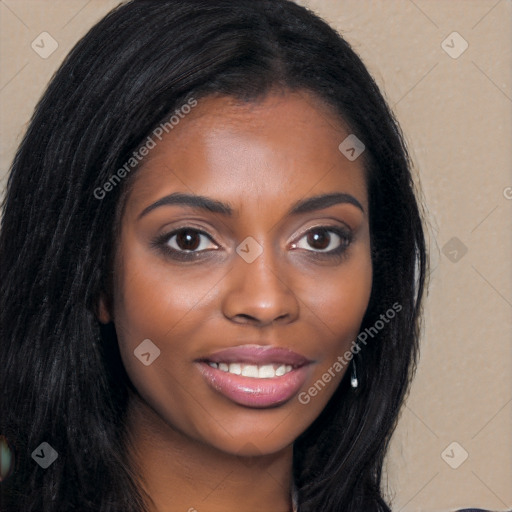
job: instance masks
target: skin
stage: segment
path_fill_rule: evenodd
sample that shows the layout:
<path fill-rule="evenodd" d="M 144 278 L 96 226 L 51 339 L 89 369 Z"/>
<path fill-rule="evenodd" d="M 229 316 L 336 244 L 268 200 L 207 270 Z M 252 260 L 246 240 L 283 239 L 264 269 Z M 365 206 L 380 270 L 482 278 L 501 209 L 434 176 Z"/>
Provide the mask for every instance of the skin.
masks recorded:
<path fill-rule="evenodd" d="M 372 278 L 367 190 L 362 158 L 350 162 L 337 148 L 350 133 L 326 106 L 306 92 L 273 93 L 257 103 L 244 103 L 229 97 L 207 97 L 153 148 L 132 180 L 122 218 L 116 260 L 112 307 L 101 301 L 100 320 L 115 323 L 123 362 L 138 393 L 132 398 L 129 413 L 130 453 L 153 511 L 291 511 L 290 490 L 293 442 L 321 412 L 344 375 L 345 367 L 305 406 L 295 397 L 275 408 L 252 408 L 238 405 L 210 387 L 198 370 L 195 361 L 227 347 L 246 344 L 271 345 L 291 349 L 311 360 L 306 382 L 299 392 L 307 391 L 348 348 L 358 333 L 370 297 Z M 141 216 L 142 211 L 163 197 L 176 192 L 201 195 L 229 204 L 234 213 L 230 216 L 181 205 L 161 205 Z M 190 261 L 175 260 L 162 249 L 167 244 L 180 250 L 191 246 L 178 245 L 174 230 L 187 226 L 207 232 L 212 238 L 192 232 L 200 256 Z M 294 204 L 308 197 L 336 193 L 350 194 L 364 209 L 346 202 L 294 215 L 287 214 Z M 144 339 L 150 339 L 162 353 L 150 366 L 143 365 L 132 353 Z M 258 242 L 264 252 L 249 264 L 235 250 L 248 235 Z M 322 225 L 351 231 L 352 239 L 348 246 L 332 232 L 317 231 Z M 346 248 L 340 257 L 320 253 L 341 246 Z M 325 236 L 316 242 L 312 235 Z M 151 242 L 160 237 L 160 246 Z"/>

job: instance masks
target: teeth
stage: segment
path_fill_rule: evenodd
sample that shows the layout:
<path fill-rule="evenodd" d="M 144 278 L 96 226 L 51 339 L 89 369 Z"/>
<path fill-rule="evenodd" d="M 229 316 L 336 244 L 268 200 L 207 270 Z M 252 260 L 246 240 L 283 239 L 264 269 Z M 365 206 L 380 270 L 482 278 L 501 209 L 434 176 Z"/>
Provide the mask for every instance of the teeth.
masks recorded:
<path fill-rule="evenodd" d="M 236 375 L 241 375 L 247 377 L 265 379 L 279 377 L 289 373 L 293 369 L 292 365 L 276 364 L 267 364 L 259 366 L 258 365 L 238 363 L 232 363 L 228 364 L 222 362 L 218 363 L 214 362 L 208 362 L 209 366 L 216 369 Z"/>
<path fill-rule="evenodd" d="M 245 365 L 242 369 L 242 376 L 251 377 L 258 377 L 259 375 L 258 366 L 254 365 Z"/>
<path fill-rule="evenodd" d="M 282 365 L 278 367 L 276 371 L 276 376 L 281 376 L 285 374 L 286 372 L 286 366 L 284 365 Z"/>
<path fill-rule="evenodd" d="M 258 373 L 258 377 L 261 378 L 272 378 L 276 376 L 275 371 L 273 367 L 273 365 L 264 365 L 260 367 L 259 368 Z"/>
<path fill-rule="evenodd" d="M 241 375 L 242 371 L 241 369 L 241 365 L 237 363 L 230 363 L 228 372 L 237 375 Z"/>

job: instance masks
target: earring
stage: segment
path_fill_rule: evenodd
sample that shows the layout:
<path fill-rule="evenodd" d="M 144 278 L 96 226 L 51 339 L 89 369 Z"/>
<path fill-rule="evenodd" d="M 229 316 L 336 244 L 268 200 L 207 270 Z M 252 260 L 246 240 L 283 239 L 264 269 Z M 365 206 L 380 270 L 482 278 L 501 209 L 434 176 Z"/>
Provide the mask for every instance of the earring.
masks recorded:
<path fill-rule="evenodd" d="M 352 388 L 356 389 L 358 386 L 358 381 L 356 371 L 356 366 L 354 358 L 352 361 L 352 367 L 351 378 L 350 383 Z"/>

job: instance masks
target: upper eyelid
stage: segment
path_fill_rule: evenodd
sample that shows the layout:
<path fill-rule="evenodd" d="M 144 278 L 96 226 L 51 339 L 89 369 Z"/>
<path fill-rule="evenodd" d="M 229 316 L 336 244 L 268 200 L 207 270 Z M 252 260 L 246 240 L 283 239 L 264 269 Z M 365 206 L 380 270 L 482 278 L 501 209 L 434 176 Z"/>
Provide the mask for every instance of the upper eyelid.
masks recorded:
<path fill-rule="evenodd" d="M 338 226 L 322 224 L 314 225 L 303 231 L 298 229 L 291 238 L 295 240 L 299 237 L 301 238 L 311 231 L 315 229 L 324 229 L 328 231 L 331 231 L 339 235 L 340 232 L 349 236 L 353 236 L 353 231 L 345 222 L 343 226 Z"/>
<path fill-rule="evenodd" d="M 170 238 L 178 233 L 183 230 L 192 230 L 202 234 L 209 237 L 209 238 L 213 239 L 214 237 L 208 230 L 202 227 L 195 226 L 191 224 L 184 224 L 183 226 L 173 227 L 172 229 L 166 230 L 159 236 L 162 238 Z"/>

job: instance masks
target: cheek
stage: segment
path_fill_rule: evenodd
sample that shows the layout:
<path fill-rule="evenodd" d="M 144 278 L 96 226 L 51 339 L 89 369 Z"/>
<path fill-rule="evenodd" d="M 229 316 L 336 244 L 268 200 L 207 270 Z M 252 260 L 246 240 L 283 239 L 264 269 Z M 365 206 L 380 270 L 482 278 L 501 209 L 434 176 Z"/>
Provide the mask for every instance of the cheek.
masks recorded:
<path fill-rule="evenodd" d="M 173 340 L 173 332 L 183 329 L 184 324 L 192 328 L 191 320 L 196 311 L 204 307 L 215 292 L 215 285 L 221 277 L 220 273 L 204 270 L 199 266 L 182 271 L 176 268 L 171 268 L 165 260 L 159 261 L 136 249 L 132 249 L 123 262 L 116 280 L 116 298 L 114 306 L 114 315 L 120 341 L 143 339 L 152 337 L 156 340 Z"/>
<path fill-rule="evenodd" d="M 134 249 L 125 258 L 118 271 L 114 304 L 114 319 L 122 360 L 131 382 L 146 403 L 171 425 L 196 437 L 202 437 L 200 419 L 205 413 L 205 408 L 197 407 L 197 403 L 205 403 L 206 399 L 201 393 L 202 382 L 200 376 L 191 372 L 191 364 L 198 354 L 198 340 L 204 339 L 204 326 L 216 301 L 217 284 L 224 274 L 221 270 L 217 272 L 198 270 L 189 268 L 187 272 L 171 269 L 166 261 L 156 262 Z M 144 342 L 146 347 L 143 353 L 150 353 L 148 366 L 135 356 L 134 351 L 140 355 L 142 351 L 137 348 Z M 151 340 L 154 346 L 143 340 Z"/>
<path fill-rule="evenodd" d="M 319 328 L 325 331 L 323 351 L 332 352 L 333 350 L 344 349 L 357 335 L 368 305 L 372 287 L 372 266 L 369 247 L 364 246 L 353 252 L 348 260 L 336 268 L 317 273 L 314 279 L 309 279 L 304 287 L 303 301 L 310 314 L 315 316 Z"/>
<path fill-rule="evenodd" d="M 317 417 L 330 399 L 350 365 L 352 344 L 357 339 L 362 321 L 368 305 L 372 287 L 372 266 L 369 248 L 361 251 L 345 265 L 340 265 L 336 271 L 329 271 L 324 275 L 317 276 L 314 283 L 310 280 L 303 290 L 310 289 L 309 293 L 304 293 L 304 303 L 310 325 L 315 325 L 316 345 L 311 353 L 318 363 L 306 388 L 298 395 L 298 401 L 312 417 Z"/>
<path fill-rule="evenodd" d="M 113 314 L 121 354 L 129 375 L 140 372 L 141 367 L 134 355 L 134 351 L 144 340 L 149 339 L 160 349 L 162 354 L 156 366 L 165 364 L 166 368 L 173 367 L 178 374 L 183 370 L 183 363 L 192 361 L 197 355 L 202 329 L 215 314 L 218 307 L 219 286 L 227 272 L 221 267 L 212 268 L 199 265 L 189 266 L 183 269 L 151 254 L 131 239 L 128 233 L 124 246 L 123 258 L 118 262 L 115 280 L 114 309 Z M 137 380 L 137 375 L 133 375 L 133 381 Z"/>

